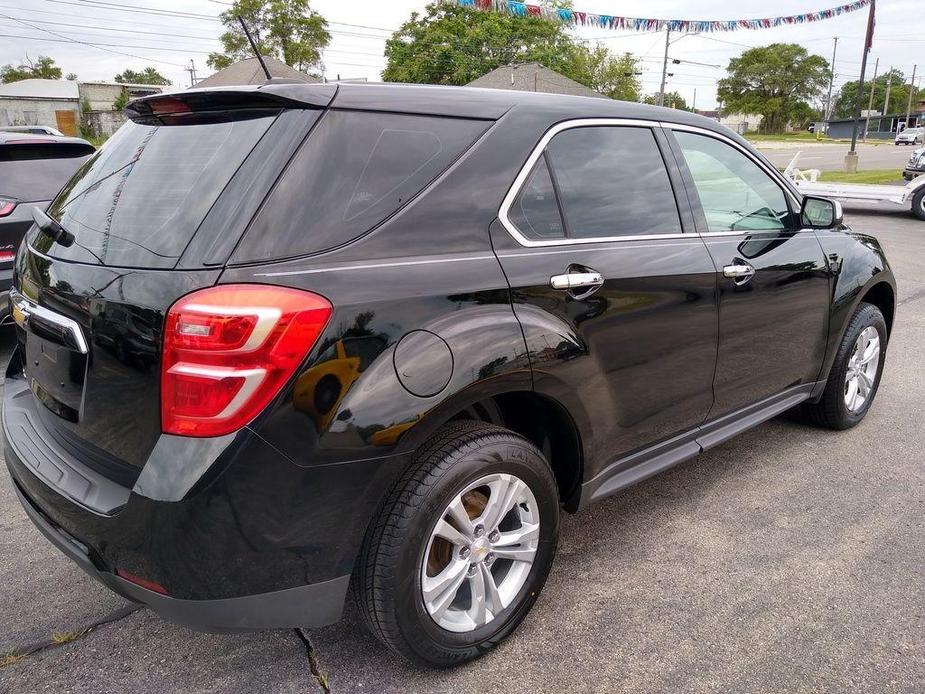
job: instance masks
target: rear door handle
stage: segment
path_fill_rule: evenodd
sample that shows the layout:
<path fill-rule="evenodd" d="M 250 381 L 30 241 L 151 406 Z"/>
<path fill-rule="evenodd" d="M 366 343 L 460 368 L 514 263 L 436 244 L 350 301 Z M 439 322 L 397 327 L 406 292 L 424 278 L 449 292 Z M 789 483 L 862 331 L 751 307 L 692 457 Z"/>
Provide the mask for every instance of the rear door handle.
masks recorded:
<path fill-rule="evenodd" d="M 754 267 L 747 263 L 734 263 L 723 268 L 723 273 L 726 278 L 734 279 L 735 284 L 743 284 L 749 281 L 755 275 L 755 271 Z"/>
<path fill-rule="evenodd" d="M 593 271 L 587 272 L 569 272 L 565 274 L 555 275 L 550 278 L 550 286 L 554 289 L 563 290 L 599 288 L 605 283 L 603 277 L 600 273 Z"/>

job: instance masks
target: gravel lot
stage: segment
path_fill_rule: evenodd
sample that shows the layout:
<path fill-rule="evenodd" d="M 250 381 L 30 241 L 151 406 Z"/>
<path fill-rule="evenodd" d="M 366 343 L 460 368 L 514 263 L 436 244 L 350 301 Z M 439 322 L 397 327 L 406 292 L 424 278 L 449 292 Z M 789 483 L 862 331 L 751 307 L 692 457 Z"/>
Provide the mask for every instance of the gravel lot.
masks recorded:
<path fill-rule="evenodd" d="M 366 634 L 351 611 L 340 625 L 308 632 L 305 642 L 292 630 L 238 635 L 201 635 L 164 622 L 145 609 L 130 613 L 59 646 L 48 647 L 0 669 L 0 692 L 254 691 L 417 692 L 871 692 L 922 692 L 925 687 L 925 427 L 925 225 L 904 212 L 848 211 L 847 222 L 882 239 L 899 280 L 900 305 L 878 400 L 864 424 L 846 433 L 820 432 L 783 416 L 701 456 L 564 521 L 559 553 L 543 596 L 515 636 L 483 660 L 446 673 L 415 669 L 399 661 Z M 47 543 L 19 508 L 4 468 L 0 480 L 0 657 L 53 639 L 66 640 L 126 604 L 97 585 Z M 5 361 L 12 339 L 0 334 L 0 357 Z"/>

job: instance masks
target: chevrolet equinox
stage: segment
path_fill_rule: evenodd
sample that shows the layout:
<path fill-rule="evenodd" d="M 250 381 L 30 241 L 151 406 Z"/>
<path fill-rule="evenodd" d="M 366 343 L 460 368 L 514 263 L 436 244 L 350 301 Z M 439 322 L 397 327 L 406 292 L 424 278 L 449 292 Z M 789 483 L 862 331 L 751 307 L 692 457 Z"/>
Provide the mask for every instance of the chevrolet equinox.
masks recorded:
<path fill-rule="evenodd" d="M 107 587 L 171 620 L 205 631 L 318 626 L 337 621 L 350 591 L 371 631 L 395 651 L 415 661 L 444 667 L 478 657 L 511 633 L 535 603 L 553 562 L 561 509 L 570 513 L 698 454 L 793 407 L 817 425 L 843 430 L 862 421 L 876 396 L 895 310 L 895 281 L 878 241 L 847 229 L 837 203 L 801 194 L 741 138 L 714 122 L 688 113 L 605 99 L 429 86 L 270 83 L 266 85 L 157 95 L 130 102 L 128 123 L 78 170 L 32 227 L 15 261 L 11 303 L 18 336 L 4 386 L 2 420 L 7 463 L 25 512 L 52 543 Z"/>

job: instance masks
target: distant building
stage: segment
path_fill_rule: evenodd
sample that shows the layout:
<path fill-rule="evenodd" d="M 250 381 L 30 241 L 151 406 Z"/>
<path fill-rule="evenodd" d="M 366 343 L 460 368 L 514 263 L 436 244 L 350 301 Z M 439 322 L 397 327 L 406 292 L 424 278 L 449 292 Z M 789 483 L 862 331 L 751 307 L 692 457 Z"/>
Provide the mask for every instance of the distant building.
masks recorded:
<path fill-rule="evenodd" d="M 893 140 L 898 128 L 906 123 L 906 112 L 871 116 L 867 133 L 868 139 L 878 139 Z M 834 119 L 828 122 L 827 133 L 829 137 L 840 139 L 852 138 L 854 124 L 854 118 Z M 909 127 L 920 127 L 925 125 L 925 102 L 921 102 L 918 106 L 914 107 L 909 119 Z M 859 137 L 863 137 L 865 128 L 867 124 L 867 118 L 862 116 L 858 131 Z"/>
<path fill-rule="evenodd" d="M 260 85 L 265 83 L 267 79 L 259 61 L 255 58 L 249 58 L 235 63 L 196 83 L 195 88 L 220 87 L 248 85 Z M 281 61 L 271 57 L 265 57 L 264 60 L 272 77 L 308 83 L 318 83 L 320 80 L 293 68 Z"/>
<path fill-rule="evenodd" d="M 474 87 L 527 91 L 607 98 L 603 95 L 567 77 L 536 62 L 525 64 L 502 66 L 470 82 L 467 86 Z"/>
<path fill-rule="evenodd" d="M 35 79 L 28 79 L 0 85 L 0 126 L 17 125 L 41 125 L 53 127 L 67 135 L 76 135 L 80 109 L 78 84 L 74 81 Z"/>
<path fill-rule="evenodd" d="M 109 136 L 126 120 L 120 111 L 114 110 L 114 104 L 124 92 L 130 98 L 163 92 L 168 87 L 157 85 L 123 84 L 104 82 L 89 82 L 41 79 L 29 79 L 0 85 L 0 125 L 46 125 L 56 128 L 66 135 L 77 135 L 81 123 L 87 125 L 93 134 L 99 136 Z"/>
<path fill-rule="evenodd" d="M 740 134 L 758 130 L 763 119 L 762 114 L 727 113 L 720 111 L 719 123 L 727 127 Z"/>

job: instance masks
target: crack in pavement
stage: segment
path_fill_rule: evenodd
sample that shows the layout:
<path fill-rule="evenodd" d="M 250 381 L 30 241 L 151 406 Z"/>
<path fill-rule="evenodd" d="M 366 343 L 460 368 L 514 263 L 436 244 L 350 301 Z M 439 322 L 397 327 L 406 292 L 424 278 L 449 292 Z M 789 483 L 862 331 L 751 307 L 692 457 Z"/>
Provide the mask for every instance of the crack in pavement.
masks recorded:
<path fill-rule="evenodd" d="M 311 672 L 318 684 L 326 694 L 330 694 L 331 690 L 329 684 L 327 674 L 321 671 L 315 650 L 309 638 L 302 629 L 297 627 L 294 630 L 297 636 L 305 647 L 310 667 Z"/>
<path fill-rule="evenodd" d="M 80 639 L 99 627 L 119 621 L 144 608 L 141 604 L 129 604 L 107 614 L 100 618 L 74 631 L 61 633 L 57 632 L 48 639 L 13 649 L 0 658 L 0 668 L 11 665 L 39 652 L 72 643 Z"/>

